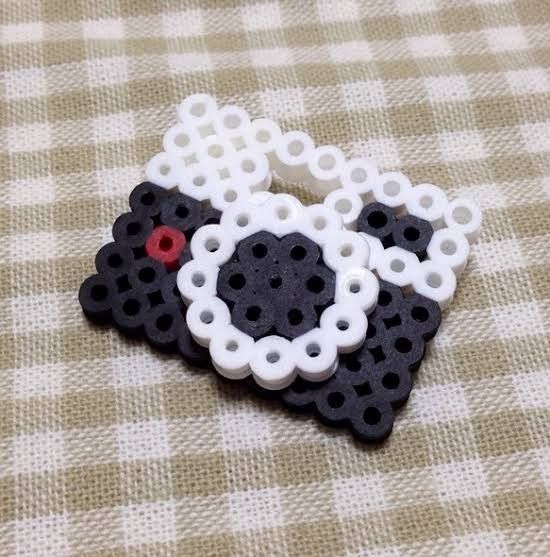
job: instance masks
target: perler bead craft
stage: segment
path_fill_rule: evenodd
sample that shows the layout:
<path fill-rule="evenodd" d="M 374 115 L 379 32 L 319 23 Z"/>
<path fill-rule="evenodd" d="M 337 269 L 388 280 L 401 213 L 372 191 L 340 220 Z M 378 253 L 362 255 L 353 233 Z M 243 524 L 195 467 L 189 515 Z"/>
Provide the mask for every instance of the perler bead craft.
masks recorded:
<path fill-rule="evenodd" d="M 178 352 L 189 364 L 213 368 L 227 380 L 239 380 L 262 395 L 280 398 L 289 409 L 314 412 L 327 425 L 349 427 L 356 437 L 369 442 L 384 439 L 392 430 L 395 409 L 406 401 L 429 340 L 438 332 L 442 310 L 452 302 L 458 276 L 466 266 L 470 245 L 479 235 L 482 214 L 472 202 L 460 198 L 449 202 L 443 190 L 430 184 L 412 185 L 403 173 L 380 173 L 372 162 L 361 158 L 347 160 L 336 146 L 315 146 L 309 135 L 294 130 L 283 134 L 275 122 L 264 118 L 251 121 L 245 110 L 235 106 L 218 107 L 211 95 L 188 96 L 178 108 L 179 123 L 168 130 L 163 139 L 164 151 L 153 157 L 146 166 L 147 181 L 137 186 L 130 195 L 130 210 L 113 223 L 113 242 L 101 248 L 96 257 L 97 274 L 83 282 L 78 298 L 86 315 L 95 322 L 113 322 L 125 335 L 144 335 L 155 348 Z M 272 175 L 304 185 L 323 198 L 323 202 L 306 207 L 292 195 L 269 193 Z"/>

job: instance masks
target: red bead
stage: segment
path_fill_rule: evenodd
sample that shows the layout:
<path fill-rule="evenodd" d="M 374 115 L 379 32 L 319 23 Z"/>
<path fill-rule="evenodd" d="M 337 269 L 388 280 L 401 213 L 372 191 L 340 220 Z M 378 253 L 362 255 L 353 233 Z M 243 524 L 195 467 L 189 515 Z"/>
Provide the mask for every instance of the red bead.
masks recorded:
<path fill-rule="evenodd" d="M 163 264 L 168 271 L 175 271 L 179 266 L 178 259 L 180 255 L 185 248 L 186 244 L 186 238 L 182 232 L 174 228 L 164 225 L 155 228 L 146 241 L 145 248 L 146 254 L 150 257 L 155 259 Z"/>

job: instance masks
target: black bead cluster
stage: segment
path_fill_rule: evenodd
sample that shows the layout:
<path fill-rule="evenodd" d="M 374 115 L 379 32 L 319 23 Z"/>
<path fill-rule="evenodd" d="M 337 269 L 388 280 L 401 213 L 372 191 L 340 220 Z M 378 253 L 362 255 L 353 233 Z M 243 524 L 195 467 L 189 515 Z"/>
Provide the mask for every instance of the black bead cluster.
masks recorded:
<path fill-rule="evenodd" d="M 381 203 L 373 202 L 363 208 L 358 218 L 358 231 L 364 232 L 381 240 L 384 248 L 396 246 L 415 253 L 421 261 L 426 258 L 426 251 L 433 234 L 433 228 L 429 222 L 412 215 L 396 217 L 391 208 Z"/>
<path fill-rule="evenodd" d="M 217 294 L 230 306 L 233 326 L 256 339 L 273 333 L 291 340 L 317 326 L 320 313 L 328 304 L 333 303 L 335 288 L 335 274 L 322 261 L 318 245 L 300 233 L 288 234 L 279 240 L 275 235 L 262 231 L 240 241 L 232 258 L 220 268 L 217 283 Z"/>
<path fill-rule="evenodd" d="M 113 236 L 115 241 L 101 248 L 95 258 L 97 273 L 84 281 L 79 290 L 79 300 L 85 314 L 93 321 L 102 323 L 113 322 L 119 330 L 130 336 L 139 336 L 143 333 L 152 346 L 167 351 L 178 351 L 187 362 L 202 367 L 209 367 L 211 363 L 208 350 L 196 344 L 190 335 L 185 320 L 185 308 L 176 285 L 177 269 L 170 272 L 157 260 L 145 254 L 145 244 L 155 228 L 161 225 L 168 226 L 183 233 L 188 243 L 195 231 L 202 225 L 219 222 L 220 213 L 212 209 L 203 209 L 198 201 L 179 193 L 170 193 L 156 185 L 146 182 L 135 187 L 130 196 L 131 211 L 118 217 L 113 226 Z M 180 262 L 191 254 L 187 245 L 180 256 Z"/>
<path fill-rule="evenodd" d="M 282 400 L 288 407 L 300 411 L 314 409 L 322 422 L 332 426 L 349 426 L 356 437 L 365 441 L 381 441 L 391 433 L 394 419 L 394 409 L 405 403 L 412 388 L 412 372 L 418 369 L 425 352 L 425 343 L 435 335 L 441 320 L 441 313 L 438 304 L 420 295 L 404 296 L 399 288 L 381 280 L 378 305 L 370 316 L 366 342 L 357 352 L 340 356 L 339 366 L 333 377 L 322 383 L 313 383 L 299 379 L 281 393 Z"/>

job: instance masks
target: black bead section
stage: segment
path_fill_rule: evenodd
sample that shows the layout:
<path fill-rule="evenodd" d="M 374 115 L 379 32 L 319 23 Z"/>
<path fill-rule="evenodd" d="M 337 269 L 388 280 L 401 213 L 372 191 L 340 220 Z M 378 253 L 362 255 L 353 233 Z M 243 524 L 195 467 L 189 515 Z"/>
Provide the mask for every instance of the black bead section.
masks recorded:
<path fill-rule="evenodd" d="M 147 295 L 138 290 L 130 290 L 114 298 L 112 313 L 113 320 L 118 329 L 127 335 L 132 336 L 139 334 L 143 330 L 144 318 L 151 305 Z"/>
<path fill-rule="evenodd" d="M 425 341 L 436 333 L 441 317 L 440 306 L 419 294 L 403 297 L 400 289 L 389 283 L 380 280 L 380 295 L 378 305 L 370 315 L 366 341 L 360 349 L 352 353 L 340 355 L 338 368 L 330 379 L 321 383 L 308 382 L 300 378 L 281 393 L 282 400 L 289 408 L 300 411 L 308 411 L 314 407 L 319 418 L 323 423 L 333 426 L 345 426 L 351 429 L 355 437 L 363 441 L 381 441 L 389 435 L 393 427 L 394 409 L 405 403 L 411 391 L 413 382 L 412 372 L 418 368 L 425 352 Z"/>
<path fill-rule="evenodd" d="M 191 335 L 185 322 L 183 321 L 180 326 L 177 336 L 177 347 L 178 351 L 185 361 L 191 365 L 201 368 L 211 368 L 212 365 L 208 349 L 197 344 Z"/>
<path fill-rule="evenodd" d="M 163 224 L 177 229 L 185 233 L 189 233 L 194 230 L 199 226 L 201 218 L 201 206 L 200 202 L 190 197 L 180 193 L 175 193 L 164 200 L 161 204 L 161 214 L 160 219 Z"/>
<path fill-rule="evenodd" d="M 300 233 L 289 234 L 280 239 L 268 232 L 261 231 L 241 241 L 229 261 L 220 267 L 217 282 L 217 293 L 231 307 L 232 323 L 239 329 L 257 339 L 267 334 L 277 334 L 291 340 L 318 326 L 319 317 L 323 309 L 335 299 L 335 274 L 323 263 L 319 246 Z"/>
<path fill-rule="evenodd" d="M 392 235 L 393 241 L 395 245 L 416 254 L 421 261 L 425 259 L 426 255 L 426 250 L 433 234 L 433 228 L 429 222 L 412 215 L 407 215 L 398 219 L 393 228 Z"/>
<path fill-rule="evenodd" d="M 115 241 L 131 248 L 139 248 L 144 246 L 154 227 L 153 222 L 149 217 L 130 212 L 119 216 L 114 223 L 112 231 Z"/>
<path fill-rule="evenodd" d="M 146 294 L 150 294 L 161 290 L 161 284 L 162 280 L 166 274 L 166 269 L 161 263 L 149 257 L 145 257 L 135 262 L 134 266 L 130 269 L 128 277 L 129 282 L 132 287 L 141 291 Z"/>
<path fill-rule="evenodd" d="M 393 245 L 392 232 L 395 225 L 396 218 L 391 208 L 381 203 L 375 202 L 365 206 L 360 213 L 358 219 L 358 231 L 363 232 L 380 239 L 385 248 L 389 247 Z"/>
<path fill-rule="evenodd" d="M 200 217 L 199 226 L 202 226 L 210 224 L 219 224 L 222 212 L 212 207 L 203 207 L 200 213 Z"/>
<path fill-rule="evenodd" d="M 157 217 L 160 213 L 161 202 L 168 196 L 168 192 L 165 189 L 150 182 L 143 182 L 134 188 L 129 197 L 129 204 L 132 212 L 151 218 Z"/>
<path fill-rule="evenodd" d="M 257 296 L 244 297 L 237 302 L 234 306 L 231 313 L 232 319 L 232 324 L 243 332 L 249 335 L 255 339 L 258 339 L 268 334 L 274 328 L 274 307 L 270 300 Z"/>
<path fill-rule="evenodd" d="M 86 316 L 93 321 L 100 323 L 104 323 L 110 320 L 113 301 L 116 297 L 116 286 L 108 276 L 102 275 L 92 275 L 85 280 L 80 287 L 78 296 L 80 304 Z"/>
<path fill-rule="evenodd" d="M 163 302 L 169 304 L 182 304 L 183 302 L 181 295 L 177 287 L 177 272 L 172 272 L 163 277 L 161 280 L 160 290 Z"/>
<path fill-rule="evenodd" d="M 127 274 L 134 261 L 134 256 L 132 251 L 129 247 L 117 242 L 112 242 L 102 247 L 97 253 L 95 259 L 95 265 L 98 273 L 103 273 L 116 278 Z"/>
<path fill-rule="evenodd" d="M 152 346 L 158 349 L 166 351 L 174 349 L 176 346 L 180 329 L 183 322 L 183 317 L 180 309 L 177 305 L 165 303 L 156 306 L 149 310 L 145 316 L 144 326 L 146 338 Z"/>

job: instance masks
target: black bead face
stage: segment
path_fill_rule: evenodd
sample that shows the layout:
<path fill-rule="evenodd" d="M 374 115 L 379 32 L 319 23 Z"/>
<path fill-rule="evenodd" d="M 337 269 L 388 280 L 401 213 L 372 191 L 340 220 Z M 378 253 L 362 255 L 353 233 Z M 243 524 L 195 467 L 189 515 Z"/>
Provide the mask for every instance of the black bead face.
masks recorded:
<path fill-rule="evenodd" d="M 323 263 L 319 246 L 300 233 L 289 234 L 280 239 L 268 232 L 259 232 L 239 242 L 232 259 L 220 267 L 217 284 L 218 294 L 230 307 L 233 326 L 256 339 L 272 333 L 291 340 L 318 326 L 319 318 L 323 309 L 334 300 L 335 284 L 335 274 Z"/>
<path fill-rule="evenodd" d="M 378 441 L 388 436 L 392 429 L 394 417 L 393 409 L 405 403 L 412 388 L 413 380 L 412 374 L 419 366 L 425 351 L 425 342 L 434 336 L 441 321 L 441 313 L 438 304 L 418 294 L 409 297 L 403 296 L 400 289 L 381 280 L 378 305 L 370 316 L 366 342 L 358 351 L 340 356 L 339 366 L 333 377 L 322 383 L 312 383 L 299 379 L 282 392 L 282 401 L 293 410 L 314 410 L 324 423 L 334 426 L 349 426 L 356 437 L 365 441 Z"/>
<path fill-rule="evenodd" d="M 220 212 L 180 193 L 170 193 L 148 181 L 136 186 L 130 196 L 131 211 L 120 216 L 113 226 L 114 241 L 101 248 L 94 259 L 97 272 L 82 283 L 78 298 L 85 314 L 94 322 L 114 325 L 126 335 L 145 338 L 155 349 L 178 353 L 192 366 L 212 368 L 208 350 L 193 341 L 185 321 L 186 310 L 176 284 L 178 268 L 192 259 L 189 242 L 196 230 L 202 226 L 220 222 Z M 362 441 L 380 441 L 389 435 L 393 426 L 394 410 L 406 402 L 413 384 L 413 373 L 419 366 L 425 352 L 425 344 L 436 334 L 442 316 L 437 303 L 417 294 L 404 296 L 400 288 L 381 280 L 377 308 L 368 316 L 369 326 L 365 343 L 358 351 L 340 356 L 337 370 L 329 380 L 318 383 L 298 379 L 284 391 L 265 391 L 249 378 L 241 381 L 260 395 L 280 398 L 287 407 L 301 411 L 314 411 L 320 420 L 327 425 L 348 428 Z M 324 264 L 320 247 L 302 234 L 295 233 L 279 238 L 267 232 L 259 232 L 239 242 L 231 259 L 219 268 L 217 294 L 229 305 L 233 325 L 256 339 L 269 334 L 277 334 L 291 340 L 318 326 L 321 312 L 335 300 L 335 273 Z M 358 223 L 359 230 L 381 239 L 385 247 L 396 245 L 423 257 L 433 231 L 429 223 L 415 217 L 395 217 L 391 209 L 380 203 L 371 203 L 362 210 Z M 184 234 L 187 243 L 175 260 L 176 268 L 170 268 L 147 249 L 147 241 L 162 225 Z"/>
<path fill-rule="evenodd" d="M 412 215 L 396 217 L 391 208 L 381 203 L 375 202 L 367 205 L 362 209 L 358 219 L 358 231 L 366 233 L 379 239 L 385 248 L 397 246 L 413 253 L 422 261 L 426 258 L 426 250 L 433 234 L 433 228 L 429 222 Z"/>
<path fill-rule="evenodd" d="M 115 241 L 104 246 L 97 253 L 95 263 L 98 274 L 91 276 L 82 283 L 79 293 L 79 301 L 86 316 L 97 323 L 111 323 L 128 336 L 144 336 L 154 348 L 166 351 L 179 352 L 183 358 L 191 364 L 200 367 L 210 367 L 211 363 L 208 350 L 196 344 L 189 334 L 185 321 L 186 310 L 176 286 L 177 269 L 169 271 L 160 261 L 146 254 L 146 243 L 152 232 L 160 225 L 168 226 L 184 233 L 188 242 L 197 228 L 207 223 L 219 222 L 220 212 L 210 209 L 204 210 L 198 201 L 178 193 L 168 193 L 162 188 L 145 181 L 136 187 L 130 195 L 131 211 L 118 217 L 113 227 Z M 179 256 L 180 261 L 191 258 L 188 243 Z"/>

